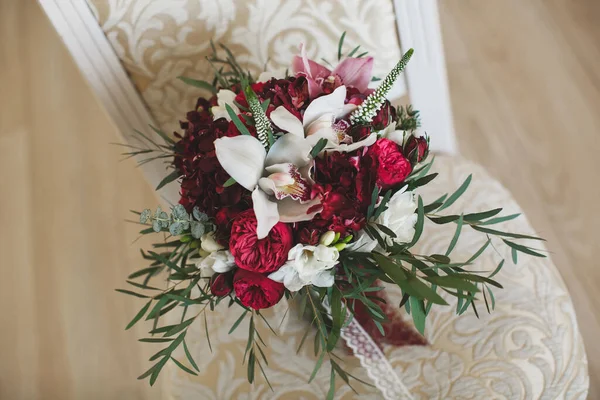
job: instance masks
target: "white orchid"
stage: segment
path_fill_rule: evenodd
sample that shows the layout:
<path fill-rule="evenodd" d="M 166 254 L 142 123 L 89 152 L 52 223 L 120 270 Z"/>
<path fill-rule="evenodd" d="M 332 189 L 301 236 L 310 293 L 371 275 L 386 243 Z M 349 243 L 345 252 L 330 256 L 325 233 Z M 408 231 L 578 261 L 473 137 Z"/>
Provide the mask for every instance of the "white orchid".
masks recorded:
<path fill-rule="evenodd" d="M 347 134 L 351 124 L 342 119 L 354 110 L 357 106 L 350 104 L 345 104 L 346 92 L 346 86 L 340 86 L 330 94 L 319 97 L 311 102 L 305 111 L 301 121 L 284 107 L 280 107 L 270 114 L 271 119 L 280 129 L 298 136 L 306 137 L 308 143 L 313 146 L 322 138 L 327 139 L 327 144 L 323 150 L 331 150 L 343 152 L 350 152 L 375 143 L 377 136 L 374 132 L 361 141 L 354 142 L 351 136 Z"/>
<path fill-rule="evenodd" d="M 291 291 L 298 291 L 303 287 L 310 284 L 318 287 L 331 287 L 334 282 L 334 271 L 332 270 L 338 261 L 339 253 L 335 247 L 328 247 L 324 245 L 313 246 L 298 244 L 288 252 L 288 261 L 278 270 L 269 275 L 270 279 L 283 283 L 286 288 Z"/>
<path fill-rule="evenodd" d="M 227 111 L 226 106 L 229 105 L 236 115 L 240 113 L 240 110 L 237 106 L 234 101 L 237 95 L 233 91 L 225 89 L 221 89 L 217 94 L 217 106 L 211 107 L 211 111 L 213 115 L 213 120 L 216 120 L 220 118 L 224 118 L 228 121 L 232 121 Z"/>
<path fill-rule="evenodd" d="M 288 133 L 278 139 L 267 152 L 259 140 L 252 136 L 246 135 L 218 138 L 215 142 L 216 155 L 219 162 L 226 172 L 241 185 L 252 192 L 254 210 L 257 220 L 257 235 L 259 239 L 266 237 L 273 226 L 279 222 L 296 222 L 310 220 L 321 210 L 317 206 L 321 200 L 310 198 L 310 186 L 312 182 L 309 174 L 314 162 L 310 155 L 312 147 L 303 137 Z"/>

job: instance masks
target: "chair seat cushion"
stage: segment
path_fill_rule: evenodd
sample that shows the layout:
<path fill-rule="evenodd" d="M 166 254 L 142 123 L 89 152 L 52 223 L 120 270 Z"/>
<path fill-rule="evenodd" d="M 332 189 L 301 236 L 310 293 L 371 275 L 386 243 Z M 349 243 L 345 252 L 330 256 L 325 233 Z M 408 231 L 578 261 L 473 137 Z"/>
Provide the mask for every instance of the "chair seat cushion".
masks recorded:
<path fill-rule="evenodd" d="M 450 306 L 432 308 L 427 320 L 425 335 L 428 345 L 383 346 L 384 353 L 414 399 L 586 399 L 588 387 L 587 362 L 573 307 L 565 285 L 550 258 L 519 257 L 517 265 L 512 264 L 510 248 L 494 238 L 494 250 L 488 251 L 470 268 L 480 271 L 493 271 L 502 257 L 506 259 L 505 267 L 495 277 L 505 288 L 495 290 L 495 309 L 488 315 L 483 300 L 478 304 L 479 320 L 471 309 L 461 316 L 456 315 L 456 300 L 449 298 Z M 228 308 L 222 303 L 215 312 L 206 313 L 212 353 L 208 346 L 203 320 L 195 323 L 187 334 L 186 341 L 200 368 L 199 376 L 188 375 L 172 364 L 164 376 L 166 399 L 232 399 L 243 398 L 324 399 L 329 387 L 329 366 L 326 361 L 312 383 L 307 383 L 316 361 L 313 350 L 312 333 L 300 351 L 296 354 L 308 323 L 295 317 L 290 310 L 276 337 L 266 328 L 261 330 L 269 363 L 265 370 L 273 389 L 273 393 L 258 371 L 254 385 L 247 384 L 246 367 L 241 362 L 247 342 L 248 322 L 243 323 L 231 334 L 227 333 L 241 314 L 238 307 Z M 463 211 L 474 212 L 504 207 L 503 215 L 522 212 L 509 193 L 480 167 L 457 157 L 437 156 L 433 170 L 441 174 L 433 182 L 419 191 L 426 205 L 446 193 L 452 193 L 471 172 L 474 178 L 467 192 L 443 214 Z M 455 231 L 455 224 L 437 225 L 427 224 L 417 249 L 420 254 L 444 254 Z M 462 262 L 470 258 L 486 240 L 486 236 L 465 227 L 451 257 Z M 337 353 L 344 361 L 344 369 L 366 381 L 370 381 L 356 358 L 341 345 Z M 525 217 L 492 226 L 496 230 L 535 234 Z M 283 303 L 263 313 L 276 331 L 288 306 Z M 356 382 L 354 386 L 363 398 L 383 398 L 376 389 Z M 336 398 L 349 399 L 358 397 L 344 382 L 338 382 Z M 388 286 L 391 304 L 399 304 L 401 296 L 398 289 Z M 538 248 L 544 247 L 538 243 L 526 243 Z M 402 316 L 408 325 L 410 316 Z"/>

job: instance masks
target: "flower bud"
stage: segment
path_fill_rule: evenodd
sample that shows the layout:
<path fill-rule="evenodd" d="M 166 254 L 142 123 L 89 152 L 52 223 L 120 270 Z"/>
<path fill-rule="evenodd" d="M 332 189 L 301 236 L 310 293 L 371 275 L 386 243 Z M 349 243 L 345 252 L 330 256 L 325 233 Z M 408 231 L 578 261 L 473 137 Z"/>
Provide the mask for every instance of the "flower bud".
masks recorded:
<path fill-rule="evenodd" d="M 331 245 L 335 240 L 336 233 L 333 231 L 328 231 L 322 235 L 319 242 L 321 244 L 327 246 Z"/>
<path fill-rule="evenodd" d="M 347 245 L 348 244 L 344 243 L 341 242 L 334 245 L 334 246 L 338 251 L 342 251 Z"/>
<path fill-rule="evenodd" d="M 202 235 L 201 240 L 201 249 L 207 252 L 208 253 L 212 253 L 216 251 L 222 250 L 225 248 L 219 244 L 215 239 L 214 234 L 214 232 L 209 232 Z"/>

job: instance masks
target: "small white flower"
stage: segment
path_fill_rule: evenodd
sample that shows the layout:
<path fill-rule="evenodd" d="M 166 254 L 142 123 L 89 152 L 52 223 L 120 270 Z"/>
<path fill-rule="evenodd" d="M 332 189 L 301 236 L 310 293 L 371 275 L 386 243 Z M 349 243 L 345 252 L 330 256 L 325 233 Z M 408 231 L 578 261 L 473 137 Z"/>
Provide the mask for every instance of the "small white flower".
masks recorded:
<path fill-rule="evenodd" d="M 235 261 L 232 255 L 229 250 L 219 250 L 211 253 L 207 256 L 199 260 L 196 264 L 198 268 L 202 271 L 202 276 L 211 276 L 215 273 L 224 273 L 229 271 L 236 267 Z"/>
<path fill-rule="evenodd" d="M 215 239 L 214 232 L 208 232 L 201 236 L 201 249 L 207 252 L 208 253 L 212 253 L 221 250 L 225 249 L 225 247 L 219 244 Z"/>
<path fill-rule="evenodd" d="M 230 106 L 236 115 L 240 113 L 239 109 L 234 102 L 236 95 L 233 91 L 225 89 L 221 89 L 217 94 L 217 106 L 211 107 L 211 111 L 213 115 L 213 120 L 216 120 L 220 118 L 224 118 L 228 121 L 231 121 L 231 118 L 227 112 L 226 105 Z"/>
<path fill-rule="evenodd" d="M 397 235 L 393 239 L 383 232 L 380 232 L 382 238 L 389 243 L 392 240 L 398 243 L 408 243 L 413 239 L 415 232 L 415 226 L 417 219 L 416 209 L 417 205 L 414 199 L 414 194 L 406 189 L 402 189 L 392 196 L 387 204 L 387 209 L 377 218 L 376 223 L 385 226 Z M 346 248 L 352 251 L 359 252 L 383 251 L 376 240 L 371 238 L 364 230 L 358 232 L 357 239 Z"/>
<path fill-rule="evenodd" d="M 329 287 L 333 285 L 334 281 L 334 274 L 332 270 L 337 263 L 339 256 L 338 250 L 333 247 L 328 247 L 323 245 L 313 246 L 298 244 L 289 251 L 288 256 L 288 261 L 277 271 L 269 275 L 270 279 L 283 283 L 286 288 L 291 291 L 298 291 L 303 287 L 310 284 L 320 287 Z"/>

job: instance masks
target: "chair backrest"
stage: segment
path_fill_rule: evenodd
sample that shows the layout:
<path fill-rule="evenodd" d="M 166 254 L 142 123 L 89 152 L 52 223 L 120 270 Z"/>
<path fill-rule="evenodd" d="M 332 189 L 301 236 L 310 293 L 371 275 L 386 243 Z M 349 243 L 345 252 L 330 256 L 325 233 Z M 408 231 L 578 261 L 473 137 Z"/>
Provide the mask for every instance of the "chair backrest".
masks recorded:
<path fill-rule="evenodd" d="M 337 55 L 339 37 L 346 31 L 345 53 L 360 44 L 362 49 L 375 57 L 375 76 L 383 76 L 400 58 L 403 49 L 415 48 L 415 54 L 406 71 L 405 80 L 394 88 L 391 99 L 399 99 L 408 93 L 411 103 L 421 112 L 422 128 L 431 135 L 433 150 L 449 153 L 456 151 L 436 0 L 350 0 L 342 2 L 335 0 L 166 0 L 38 0 L 106 109 L 125 138 L 135 129 L 148 132 L 148 124 L 154 124 L 168 132 L 174 131 L 187 109 L 192 109 L 196 98 L 204 93 L 177 80 L 180 75 L 201 79 L 212 74 L 211 67 L 205 57 L 212 53 L 210 41 L 226 44 L 236 55 L 243 66 L 256 73 L 266 68 L 272 70 L 287 66 L 298 49 L 298 43 L 304 43 L 310 57 L 317 60 Z M 149 163 L 143 170 L 151 184 L 157 185 L 164 171 L 159 163 Z M 177 197 L 172 188 L 163 194 L 172 202 Z"/>

